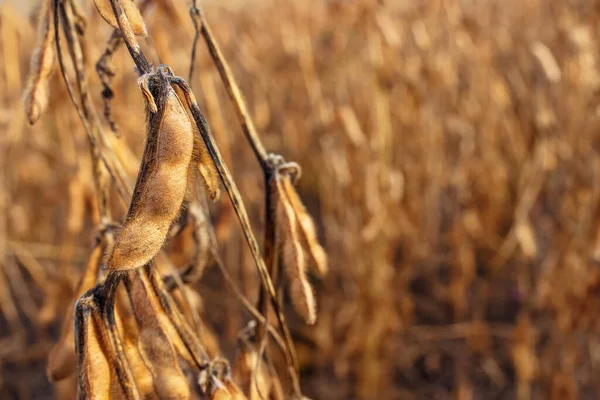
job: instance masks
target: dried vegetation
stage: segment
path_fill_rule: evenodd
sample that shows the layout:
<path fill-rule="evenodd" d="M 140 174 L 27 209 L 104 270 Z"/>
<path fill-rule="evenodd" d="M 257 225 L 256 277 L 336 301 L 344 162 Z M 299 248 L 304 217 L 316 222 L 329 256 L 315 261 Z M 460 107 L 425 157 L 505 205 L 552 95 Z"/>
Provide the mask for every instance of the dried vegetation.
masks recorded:
<path fill-rule="evenodd" d="M 600 296 L 600 160 L 598 152 L 600 70 L 598 31 L 600 5 L 595 1 L 323 1 L 256 0 L 202 3 L 180 0 L 42 0 L 29 10 L 22 2 L 5 0 L 0 6 L 0 398 L 76 398 L 148 398 L 277 399 L 305 396 L 316 399 L 519 398 L 586 399 L 600 397 Z"/>

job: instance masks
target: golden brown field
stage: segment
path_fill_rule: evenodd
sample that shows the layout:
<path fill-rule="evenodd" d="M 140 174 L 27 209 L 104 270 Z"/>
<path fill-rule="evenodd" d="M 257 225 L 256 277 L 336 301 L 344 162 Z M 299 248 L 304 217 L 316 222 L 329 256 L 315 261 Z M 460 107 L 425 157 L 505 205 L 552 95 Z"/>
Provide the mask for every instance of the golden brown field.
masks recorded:
<path fill-rule="evenodd" d="M 313 399 L 594 399 L 600 397 L 600 117 L 600 2 L 593 0 L 455 0 L 199 1 L 242 94 L 263 147 L 303 167 L 295 186 L 315 224 L 318 239 L 327 253 L 327 273 L 319 270 L 318 244 L 306 241 L 302 214 L 285 186 L 297 178 L 295 165 L 285 167 L 278 185 L 266 187 L 261 166 L 246 139 L 235 108 L 202 37 L 198 41 L 193 78 L 188 80 L 195 30 L 188 0 L 145 0 L 138 2 L 149 35 L 136 37 L 151 65 L 168 64 L 175 75 L 187 79 L 240 193 L 261 251 L 258 259 L 253 258 L 228 194 L 202 137 L 194 142 L 193 161 L 200 150 L 200 173 L 173 175 L 137 197 L 134 189 L 148 132 L 166 105 L 159 92 L 168 85 L 186 110 L 181 117 L 192 127 L 195 114 L 176 85 L 157 72 L 140 79 L 125 45 L 117 47 L 112 62 L 110 119 L 104 114 L 103 87 L 95 68 L 113 31 L 90 1 L 78 0 L 80 17 L 70 0 L 57 0 L 67 17 L 60 26 L 66 73 L 84 109 L 83 118 L 75 110 L 56 59 L 48 77 L 36 77 L 30 61 L 40 38 L 36 31 L 42 2 L 2 1 L 0 11 L 0 399 L 74 399 L 78 388 L 82 398 L 128 398 L 120 367 L 129 363 L 140 398 L 273 399 L 307 397 Z M 76 299 L 97 282 L 108 287 L 114 275 L 123 282 L 116 291 L 116 340 L 95 308 L 74 311 Z M 32 127 L 23 100 L 31 79 L 47 79 L 47 89 L 35 92 L 49 104 Z M 152 240 L 155 225 L 167 238 L 152 264 L 118 261 L 137 256 L 138 243 Z M 178 185 L 185 202 L 174 200 L 162 222 L 144 218 L 145 209 L 160 212 Z M 273 305 L 281 305 L 294 347 L 289 349 Z M 268 311 L 271 335 L 248 306 Z M 82 119 L 88 122 L 97 145 L 92 152 Z M 312 290 L 316 300 L 317 324 L 310 323 Z M 175 129 L 162 147 L 183 140 Z M 270 270 L 272 280 L 256 271 L 261 261 Z M 163 166 L 159 156 L 150 152 L 143 160 Z M 70 57 L 80 47 L 81 72 Z M 85 76 L 90 96 L 82 95 L 81 76 Z M 117 357 L 120 339 L 128 357 Z M 220 187 L 220 199 L 204 202 Z M 267 213 L 266 198 L 279 204 Z M 273 287 L 259 295 L 267 280 Z M 151 111 L 153 97 L 160 112 Z M 288 357 L 296 353 L 296 369 Z"/>

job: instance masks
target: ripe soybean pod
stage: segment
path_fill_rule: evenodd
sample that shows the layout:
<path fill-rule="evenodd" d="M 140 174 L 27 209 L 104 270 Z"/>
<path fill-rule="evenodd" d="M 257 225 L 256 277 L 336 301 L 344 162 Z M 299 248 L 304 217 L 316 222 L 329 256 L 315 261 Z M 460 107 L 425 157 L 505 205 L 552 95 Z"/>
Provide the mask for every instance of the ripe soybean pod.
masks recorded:
<path fill-rule="evenodd" d="M 148 103 L 148 133 L 141 165 L 129 210 L 115 243 L 108 253 L 105 261 L 108 269 L 120 271 L 132 270 L 147 264 L 159 251 L 167 235 L 169 228 L 179 212 L 186 193 L 187 186 L 188 170 L 194 148 L 194 127 L 182 102 L 168 82 L 168 77 L 160 70 L 156 73 L 148 74 L 139 80 Z"/>

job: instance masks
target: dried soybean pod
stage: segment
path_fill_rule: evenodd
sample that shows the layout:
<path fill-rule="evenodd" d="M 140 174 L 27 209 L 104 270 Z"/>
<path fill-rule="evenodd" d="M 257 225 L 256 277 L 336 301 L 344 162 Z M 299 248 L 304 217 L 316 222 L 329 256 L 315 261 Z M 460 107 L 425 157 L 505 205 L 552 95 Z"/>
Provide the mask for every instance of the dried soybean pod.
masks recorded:
<path fill-rule="evenodd" d="M 76 363 L 76 358 L 74 342 L 73 318 L 75 311 L 75 305 L 78 299 L 82 294 L 96 285 L 98 273 L 100 269 L 105 240 L 98 239 L 95 243 L 89 258 L 87 266 L 85 271 L 74 294 L 74 298 L 68 310 L 63 323 L 60 339 L 50 351 L 47 369 L 47 376 L 52 381 L 59 381 L 68 377 L 75 371 Z M 110 240 L 110 235 L 105 235 L 106 240 Z"/>
<path fill-rule="evenodd" d="M 202 319 L 203 310 L 204 310 L 202 298 L 198 292 L 186 285 L 184 285 L 173 290 L 172 293 L 173 299 L 190 327 L 195 327 L 195 331 L 206 353 L 210 357 L 214 357 L 221 353 L 218 340 L 216 335 L 207 324 L 204 323 Z M 179 354 L 189 362 L 187 353 L 189 353 L 188 348 L 182 356 L 179 345 L 176 345 Z M 187 296 L 188 302 L 183 298 Z"/>
<path fill-rule="evenodd" d="M 144 278 L 143 282 L 147 295 L 152 303 L 157 305 L 155 312 L 155 314 L 161 328 L 169 339 L 176 354 L 186 361 L 189 365 L 195 365 L 195 360 L 188 350 L 186 345 L 182 340 L 177 330 L 174 326 L 171 320 L 165 313 L 159 303 L 159 299 L 157 298 L 156 294 L 148 281 Z"/>
<path fill-rule="evenodd" d="M 220 196 L 219 175 L 213 160 L 208 151 L 204 142 L 201 138 L 200 132 L 195 124 L 193 124 L 194 130 L 194 150 L 192 159 L 192 163 L 196 166 L 202 178 L 204 185 L 209 197 L 212 201 L 216 201 Z M 176 90 L 178 97 L 184 101 L 186 106 L 185 108 L 189 118 L 193 121 L 193 117 L 191 114 L 191 107 L 182 88 L 175 84 L 174 89 Z"/>
<path fill-rule="evenodd" d="M 148 125 L 148 134 L 141 165 L 129 210 L 122 229 L 119 233 L 114 246 L 109 251 L 106 258 L 106 264 L 110 270 L 132 270 L 147 264 L 158 252 L 163 244 L 173 220 L 177 217 L 186 194 L 188 169 L 194 146 L 193 125 L 182 103 L 163 75 L 161 75 L 156 94 L 157 113 L 149 112 Z"/>
<path fill-rule="evenodd" d="M 201 370 L 205 368 L 207 358 L 205 349 L 196 334 L 188 324 L 178 308 L 157 270 L 148 266 L 144 268 L 144 272 L 143 280 L 148 297 L 152 298 L 156 304 L 160 304 L 161 308 L 157 310 L 157 315 L 165 332 L 172 340 L 173 345 L 178 354 L 183 358 L 191 365 L 196 367 Z"/>
<path fill-rule="evenodd" d="M 91 297 L 85 296 L 78 301 L 75 318 L 75 329 L 78 333 L 75 337 L 78 357 L 78 399 L 110 399 L 112 374 L 107 355 L 108 348 L 102 335 L 102 323 L 99 316 L 99 310 Z"/>
<path fill-rule="evenodd" d="M 306 249 L 311 258 L 316 271 L 320 276 L 324 276 L 327 272 L 327 256 L 322 246 L 319 244 L 313 219 L 307 211 L 298 194 L 291 180 L 287 178 L 282 180 L 283 188 L 295 213 L 300 229 L 299 229 L 303 247 Z"/>
<path fill-rule="evenodd" d="M 306 259 L 299 235 L 299 224 L 297 220 L 296 214 L 286 194 L 282 180 L 291 179 L 287 176 L 280 175 L 276 178 L 277 192 L 279 196 L 277 220 L 280 221 L 281 236 L 282 256 L 285 271 L 289 280 L 290 290 L 290 295 L 294 308 L 299 315 L 303 317 L 306 323 L 313 325 L 316 321 L 316 303 L 312 289 L 306 277 Z"/>
<path fill-rule="evenodd" d="M 134 0 L 122 0 L 123 9 L 135 35 L 141 35 L 146 36 L 147 32 L 145 24 L 142 16 Z M 119 29 L 118 24 L 111 5 L 110 0 L 93 0 L 98 11 L 106 22 L 116 29 Z"/>
<path fill-rule="evenodd" d="M 37 32 L 38 36 L 35 50 L 32 55 L 28 80 L 23 99 L 25 112 L 31 125 L 35 124 L 48 106 L 50 93 L 49 88 L 50 80 L 56 64 L 56 57 L 54 43 L 54 25 L 52 11 L 52 0 L 42 0 L 42 6 L 40 11 Z"/>
<path fill-rule="evenodd" d="M 180 369 L 177 360 L 174 349 L 157 316 L 160 311 L 160 305 L 155 297 L 148 291 L 149 283 L 144 273 L 139 273 L 131 285 L 130 294 L 135 317 L 139 330 L 139 349 L 145 364 L 152 374 L 155 393 L 159 399 L 189 399 L 190 393 L 187 380 Z"/>
<path fill-rule="evenodd" d="M 139 330 L 130 303 L 129 294 L 125 291 L 124 287 L 120 287 L 117 293 L 115 312 L 115 318 L 118 332 L 122 339 L 123 349 L 132 373 L 140 398 L 147 400 L 159 399 L 154 392 L 154 384 L 151 372 L 146 365 L 143 359 L 139 346 Z"/>

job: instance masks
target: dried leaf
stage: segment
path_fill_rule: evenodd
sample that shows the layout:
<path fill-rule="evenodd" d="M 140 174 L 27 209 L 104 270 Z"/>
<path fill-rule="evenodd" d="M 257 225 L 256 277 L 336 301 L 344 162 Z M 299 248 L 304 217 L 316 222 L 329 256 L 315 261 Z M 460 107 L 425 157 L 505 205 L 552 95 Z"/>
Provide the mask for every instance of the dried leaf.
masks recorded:
<path fill-rule="evenodd" d="M 289 177 L 282 177 L 277 179 L 277 189 L 279 196 L 277 219 L 280 223 L 281 235 L 282 257 L 285 271 L 289 280 L 290 290 L 290 294 L 294 308 L 298 314 L 302 316 L 307 324 L 314 324 L 316 321 L 316 303 L 312 289 L 306 277 L 306 261 L 304 251 L 301 245 L 301 241 L 299 231 L 299 226 L 295 211 L 286 193 L 285 184 L 285 180 L 289 180 Z"/>
<path fill-rule="evenodd" d="M 148 400 L 158 398 L 154 389 L 154 383 L 152 375 L 144 360 L 139 340 L 139 330 L 132 310 L 127 292 L 121 290 L 117 295 L 115 311 L 115 318 L 118 332 L 122 340 L 123 349 L 133 376 L 137 390 L 141 398 Z"/>
<path fill-rule="evenodd" d="M 95 304 L 90 304 L 91 299 L 85 298 L 78 303 L 78 311 L 75 322 L 77 331 L 76 342 L 78 356 L 79 394 L 87 393 L 94 399 L 110 399 L 110 395 L 112 388 L 111 382 L 113 378 L 111 372 L 113 367 L 109 364 L 108 357 L 110 348 L 103 333 L 103 325 Z"/>

